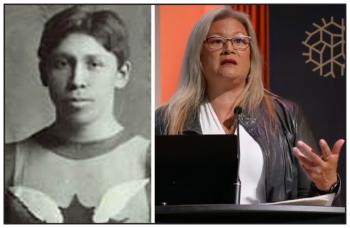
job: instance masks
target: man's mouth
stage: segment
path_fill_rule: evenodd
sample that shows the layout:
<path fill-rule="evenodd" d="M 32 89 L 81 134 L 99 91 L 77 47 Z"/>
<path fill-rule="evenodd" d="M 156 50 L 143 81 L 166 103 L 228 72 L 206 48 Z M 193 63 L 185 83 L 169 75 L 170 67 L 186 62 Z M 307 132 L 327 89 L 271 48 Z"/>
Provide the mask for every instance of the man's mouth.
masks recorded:
<path fill-rule="evenodd" d="M 86 106 L 93 102 L 93 99 L 81 97 L 70 97 L 64 100 L 69 104 L 69 106 L 75 107 L 77 108 Z"/>

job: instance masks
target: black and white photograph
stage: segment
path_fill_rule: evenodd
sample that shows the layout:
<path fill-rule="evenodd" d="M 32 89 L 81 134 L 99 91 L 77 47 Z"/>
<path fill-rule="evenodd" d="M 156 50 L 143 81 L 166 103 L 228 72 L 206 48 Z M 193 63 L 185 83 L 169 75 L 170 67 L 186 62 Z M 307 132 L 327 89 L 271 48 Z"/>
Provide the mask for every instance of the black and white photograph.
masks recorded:
<path fill-rule="evenodd" d="M 69 223 L 151 223 L 151 46 L 151 5 L 18 5 L 4 4 L 4 11 L 4 192 L 4 223 Z"/>

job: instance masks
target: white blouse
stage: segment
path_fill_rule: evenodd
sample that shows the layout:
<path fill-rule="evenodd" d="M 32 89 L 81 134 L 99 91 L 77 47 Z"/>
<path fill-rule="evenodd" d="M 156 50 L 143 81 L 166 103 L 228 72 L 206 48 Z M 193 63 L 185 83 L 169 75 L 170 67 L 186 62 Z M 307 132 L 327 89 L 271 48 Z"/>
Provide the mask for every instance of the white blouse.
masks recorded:
<path fill-rule="evenodd" d="M 239 125 L 240 135 L 240 167 L 239 171 L 241 183 L 241 198 L 240 200 L 241 204 L 255 204 L 262 203 L 266 201 L 265 196 L 265 182 L 264 184 L 265 176 L 263 166 L 264 164 L 262 151 L 259 145 L 249 134 L 241 125 Z M 210 103 L 211 102 L 206 102 L 201 105 L 200 110 L 200 123 L 203 134 L 226 134 L 217 116 Z"/>

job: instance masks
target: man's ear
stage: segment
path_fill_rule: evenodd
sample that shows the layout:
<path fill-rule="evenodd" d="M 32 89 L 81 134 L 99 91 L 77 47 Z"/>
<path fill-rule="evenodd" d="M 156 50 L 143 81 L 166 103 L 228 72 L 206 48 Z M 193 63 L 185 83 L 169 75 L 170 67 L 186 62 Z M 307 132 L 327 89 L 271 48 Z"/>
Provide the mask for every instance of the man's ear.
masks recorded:
<path fill-rule="evenodd" d="M 114 86 L 119 89 L 121 89 L 125 87 L 128 83 L 130 78 L 131 64 L 131 62 L 129 61 L 125 61 L 123 65 L 117 70 L 116 76 L 114 82 Z"/>
<path fill-rule="evenodd" d="M 39 66 L 40 75 L 41 81 L 43 85 L 43 86 L 47 87 L 48 86 L 47 81 L 46 67 L 44 62 L 42 61 L 40 61 Z"/>

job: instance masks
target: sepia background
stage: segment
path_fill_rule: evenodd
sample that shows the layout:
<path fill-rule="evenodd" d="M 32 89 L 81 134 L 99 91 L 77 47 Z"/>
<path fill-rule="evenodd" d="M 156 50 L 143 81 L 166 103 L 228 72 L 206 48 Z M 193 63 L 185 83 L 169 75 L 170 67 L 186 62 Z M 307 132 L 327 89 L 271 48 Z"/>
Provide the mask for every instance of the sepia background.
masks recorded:
<path fill-rule="evenodd" d="M 4 5 L 5 54 L 5 80 L 4 84 L 5 106 L 4 116 L 5 120 L 5 143 L 21 140 L 29 136 L 35 132 L 53 122 L 55 117 L 54 107 L 50 100 L 47 88 L 42 86 L 39 73 L 37 53 L 44 22 L 54 14 L 70 5 Z M 126 24 L 129 34 L 130 58 L 132 63 L 131 80 L 125 89 L 116 92 L 115 114 L 118 120 L 131 131 L 142 135 L 150 139 L 151 115 L 151 6 L 131 5 L 92 5 L 91 7 L 98 9 L 108 9 L 117 12 L 122 18 Z"/>

